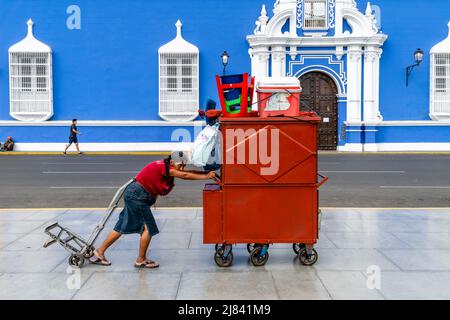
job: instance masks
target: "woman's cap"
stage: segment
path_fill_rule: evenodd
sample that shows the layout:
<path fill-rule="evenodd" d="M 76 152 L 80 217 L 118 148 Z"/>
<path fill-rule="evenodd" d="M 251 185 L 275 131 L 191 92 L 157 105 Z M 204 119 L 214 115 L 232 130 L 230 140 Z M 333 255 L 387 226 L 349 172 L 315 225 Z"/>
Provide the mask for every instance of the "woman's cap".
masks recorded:
<path fill-rule="evenodd" d="M 172 152 L 171 157 L 172 161 L 173 161 L 176 163 L 182 163 L 186 164 L 190 162 L 190 157 L 189 152 L 185 151 L 174 151 L 176 152 Z"/>

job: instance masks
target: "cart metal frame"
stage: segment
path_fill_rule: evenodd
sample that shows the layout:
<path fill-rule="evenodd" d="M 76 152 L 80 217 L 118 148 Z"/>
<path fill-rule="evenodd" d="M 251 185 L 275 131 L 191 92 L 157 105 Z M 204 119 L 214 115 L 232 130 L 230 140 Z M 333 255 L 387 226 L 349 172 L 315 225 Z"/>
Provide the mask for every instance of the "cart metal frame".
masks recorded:
<path fill-rule="evenodd" d="M 126 188 L 136 180 L 132 179 L 120 188 L 119 188 L 111 202 L 105 214 L 100 222 L 93 231 L 89 238 L 87 240 L 77 234 L 69 229 L 62 226 L 58 223 L 53 224 L 45 229 L 45 233 L 51 238 L 43 244 L 44 248 L 46 248 L 58 242 L 65 250 L 71 254 L 69 258 L 69 266 L 81 268 L 84 264 L 86 260 L 93 257 L 95 249 L 94 245 L 110 218 L 117 208 L 124 195 Z"/>

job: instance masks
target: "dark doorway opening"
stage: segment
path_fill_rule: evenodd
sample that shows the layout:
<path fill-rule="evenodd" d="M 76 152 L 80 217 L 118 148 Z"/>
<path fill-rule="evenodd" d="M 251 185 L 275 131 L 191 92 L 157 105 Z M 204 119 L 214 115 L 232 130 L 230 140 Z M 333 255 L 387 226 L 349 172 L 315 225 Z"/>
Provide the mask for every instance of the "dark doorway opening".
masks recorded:
<path fill-rule="evenodd" d="M 315 111 L 323 119 L 319 127 L 319 150 L 337 150 L 338 140 L 338 116 L 337 99 L 338 89 L 333 79 L 325 73 L 317 72 L 311 72 L 302 76 L 300 79 L 303 90 L 301 98 L 301 107 L 302 111 Z"/>

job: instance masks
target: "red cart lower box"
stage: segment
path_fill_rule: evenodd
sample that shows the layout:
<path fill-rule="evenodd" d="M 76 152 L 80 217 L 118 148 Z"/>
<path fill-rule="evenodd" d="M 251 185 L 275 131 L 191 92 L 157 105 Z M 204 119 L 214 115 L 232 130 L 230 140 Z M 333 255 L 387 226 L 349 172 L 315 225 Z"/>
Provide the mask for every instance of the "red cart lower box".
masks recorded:
<path fill-rule="evenodd" d="M 247 244 L 254 265 L 262 265 L 266 263 L 268 258 L 268 252 L 261 257 L 261 250 L 268 250 L 268 245 L 276 243 L 287 243 L 294 244 L 294 249 L 297 255 L 304 249 L 304 264 L 314 264 L 318 254 L 313 248 L 319 237 L 318 185 L 292 186 L 230 186 L 206 185 L 204 192 L 204 244 L 216 244 L 216 262 L 221 266 L 227 266 L 232 263 L 233 255 L 231 250 L 224 260 L 222 253 L 226 253 L 227 247 L 232 247 L 233 244 Z M 311 250 L 310 254 L 306 253 L 307 247 Z"/>
<path fill-rule="evenodd" d="M 223 163 L 221 173 L 222 180 L 216 185 L 207 185 L 204 191 L 204 244 L 216 244 L 215 261 L 221 268 L 233 265 L 233 244 L 246 244 L 253 264 L 257 266 L 265 265 L 269 257 L 269 245 L 277 243 L 290 243 L 303 265 L 314 265 L 319 257 L 314 247 L 319 238 L 319 216 L 318 189 L 328 179 L 324 177 L 319 181 L 317 152 L 318 126 L 320 119 L 316 114 L 310 113 L 298 117 L 240 118 L 221 118 L 222 147 Z"/>

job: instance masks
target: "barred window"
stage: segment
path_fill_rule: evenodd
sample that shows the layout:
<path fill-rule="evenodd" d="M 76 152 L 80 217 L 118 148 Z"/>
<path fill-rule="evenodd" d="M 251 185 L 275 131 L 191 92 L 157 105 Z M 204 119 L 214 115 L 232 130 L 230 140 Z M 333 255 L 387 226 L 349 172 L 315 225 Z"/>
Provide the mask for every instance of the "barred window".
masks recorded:
<path fill-rule="evenodd" d="M 327 0 L 304 0 L 304 30 L 320 30 L 327 29 Z"/>
<path fill-rule="evenodd" d="M 26 38 L 20 42 L 12 46 L 9 51 L 10 101 L 10 115 L 14 118 L 20 121 L 44 121 L 50 119 L 53 114 L 52 70 L 52 52 L 49 47 L 35 38 L 33 34 L 33 23 L 30 19 L 28 22 L 28 34 Z"/>
<path fill-rule="evenodd" d="M 177 81 L 178 83 L 177 76 L 177 59 L 175 58 L 167 58 L 165 62 L 166 62 L 166 65 L 161 65 L 162 72 L 163 76 L 166 67 L 167 79 L 167 91 L 172 92 L 177 92 Z"/>
<path fill-rule="evenodd" d="M 446 115 L 450 116 L 450 53 L 437 53 L 431 55 L 431 115 Z"/>
<path fill-rule="evenodd" d="M 198 117 L 199 97 L 199 53 L 197 47 L 190 44 L 181 37 L 181 23 L 179 20 L 176 25 L 177 27 L 177 37 L 172 41 L 159 49 L 159 113 L 162 118 L 169 121 L 191 121 Z"/>

